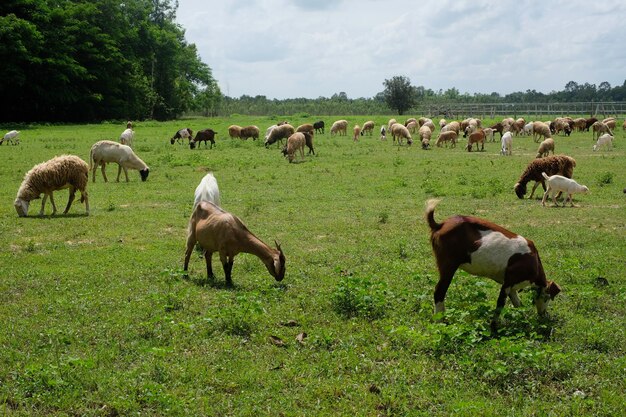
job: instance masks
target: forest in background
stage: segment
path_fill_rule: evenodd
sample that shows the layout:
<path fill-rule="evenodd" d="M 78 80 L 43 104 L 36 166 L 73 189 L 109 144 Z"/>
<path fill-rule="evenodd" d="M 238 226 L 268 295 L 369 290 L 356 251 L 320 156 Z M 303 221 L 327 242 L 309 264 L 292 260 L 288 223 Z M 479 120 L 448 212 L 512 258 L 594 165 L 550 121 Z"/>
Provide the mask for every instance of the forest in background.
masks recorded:
<path fill-rule="evenodd" d="M 145 119 L 166 120 L 178 117 L 199 102 L 209 102 L 220 95 L 210 67 L 200 60 L 195 45 L 185 42 L 184 29 L 175 21 L 178 2 L 169 0 L 72 0 L 3 0 L 0 4 L 0 71 L 0 121 L 89 122 L 116 119 Z"/>

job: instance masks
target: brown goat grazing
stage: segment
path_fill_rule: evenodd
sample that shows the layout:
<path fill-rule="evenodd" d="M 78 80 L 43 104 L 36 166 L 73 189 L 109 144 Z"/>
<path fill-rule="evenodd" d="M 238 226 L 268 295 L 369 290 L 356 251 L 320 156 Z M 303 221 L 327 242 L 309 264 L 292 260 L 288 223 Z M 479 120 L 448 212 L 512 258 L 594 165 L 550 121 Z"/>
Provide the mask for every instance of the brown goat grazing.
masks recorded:
<path fill-rule="evenodd" d="M 204 252 L 208 279 L 214 279 L 212 268 L 212 253 L 218 252 L 224 269 L 226 284 L 232 286 L 231 274 L 235 256 L 241 252 L 253 254 L 262 260 L 270 274 L 279 282 L 284 278 L 286 260 L 280 245 L 276 242 L 276 250 L 270 247 L 251 233 L 238 217 L 223 210 L 211 202 L 201 201 L 195 208 L 189 221 L 187 243 L 184 264 L 184 275 L 187 276 L 189 261 L 197 241 Z"/>
<path fill-rule="evenodd" d="M 504 129 L 503 123 L 499 122 L 489 127 L 492 129 L 493 129 L 494 133 L 496 132 L 500 133 L 501 137 L 502 137 Z"/>
<path fill-rule="evenodd" d="M 296 132 L 307 132 L 311 134 L 312 136 L 315 132 L 315 129 L 313 125 L 314 124 L 307 123 L 305 124 L 300 125 L 296 128 Z"/>
<path fill-rule="evenodd" d="M 481 146 L 480 150 L 483 151 L 484 149 L 485 138 L 486 138 L 485 134 L 483 130 L 484 129 L 478 129 L 478 130 L 469 135 L 467 147 L 468 152 L 471 152 L 473 144 L 475 143 L 476 145 L 476 149 L 478 152 L 478 145 L 480 142 Z"/>
<path fill-rule="evenodd" d="M 211 142 L 210 149 L 215 145 L 215 136 L 218 133 L 210 129 L 205 129 L 197 132 L 195 137 L 189 144 L 191 149 L 199 148 L 200 143 L 203 141 L 205 142 L 205 147 L 207 146 L 207 142 Z"/>
<path fill-rule="evenodd" d="M 265 140 L 264 144 L 266 148 L 272 144 L 278 142 L 282 143 L 282 140 L 287 138 L 295 132 L 295 130 L 292 125 L 288 124 L 282 124 L 282 125 L 272 128 Z"/>
<path fill-rule="evenodd" d="M 551 132 L 549 126 L 545 123 L 538 121 L 534 122 L 533 123 L 533 138 L 534 142 L 538 143 L 541 138 L 542 136 L 544 139 L 551 138 Z"/>
<path fill-rule="evenodd" d="M 576 165 L 576 161 L 571 157 L 563 155 L 555 155 L 531 161 L 524 171 L 515 185 L 514 190 L 519 199 L 523 199 L 527 191 L 526 184 L 530 181 L 536 181 L 529 197 L 532 198 L 538 185 L 541 184 L 545 193 L 546 188 L 542 172 L 546 173 L 550 176 L 556 174 L 571 178 L 573 174 L 573 170 Z"/>
<path fill-rule="evenodd" d="M 502 227 L 486 220 L 474 217 L 458 215 L 451 217 L 438 224 L 434 218 L 434 210 L 439 200 L 427 200 L 425 215 L 431 234 L 430 238 L 439 274 L 439 279 L 434 292 L 435 314 L 444 312 L 446 294 L 455 273 L 459 268 L 473 275 L 491 278 L 501 285 L 492 323 L 492 328 L 496 327 L 498 319 L 508 297 L 516 308 L 521 304 L 517 291 L 528 286 L 536 288 L 535 304 L 538 314 L 545 315 L 547 304 L 560 292 L 560 288 L 556 283 L 547 280 L 539 255 L 533 242 Z"/>

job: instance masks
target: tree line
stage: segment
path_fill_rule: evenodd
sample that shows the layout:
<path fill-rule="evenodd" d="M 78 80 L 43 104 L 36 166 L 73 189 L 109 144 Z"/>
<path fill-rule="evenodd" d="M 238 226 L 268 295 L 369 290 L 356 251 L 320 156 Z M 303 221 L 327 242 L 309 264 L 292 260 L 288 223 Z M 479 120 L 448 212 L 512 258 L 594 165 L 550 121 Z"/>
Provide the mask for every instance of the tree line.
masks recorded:
<path fill-rule="evenodd" d="M 538 103 L 597 102 L 626 102 L 626 79 L 622 85 L 613 87 L 607 82 L 603 82 L 598 85 L 587 83 L 579 84 L 574 81 L 567 82 L 563 90 L 546 93 L 529 90 L 502 95 L 496 92 L 488 93 L 462 93 L 455 87 L 437 91 L 421 86 L 413 86 L 409 78 L 404 76 L 395 76 L 383 82 L 383 90 L 371 98 L 349 98 L 345 92 L 335 93 L 331 97 L 278 99 L 270 99 L 262 95 L 253 96 L 243 95 L 238 98 L 224 97 L 216 113 L 225 117 L 234 114 L 265 115 L 289 115 L 297 113 L 305 113 L 313 115 L 341 115 L 394 114 L 415 113 L 416 108 L 431 104 L 446 103 Z"/>
<path fill-rule="evenodd" d="M 183 28 L 174 21 L 179 2 L 168 0 L 3 0 L 0 4 L 0 121 L 26 121 L 73 122 L 150 119 L 163 120 L 175 118 L 192 109 L 210 110 L 222 96 L 209 66 L 200 61 L 195 45 L 185 42 Z"/>

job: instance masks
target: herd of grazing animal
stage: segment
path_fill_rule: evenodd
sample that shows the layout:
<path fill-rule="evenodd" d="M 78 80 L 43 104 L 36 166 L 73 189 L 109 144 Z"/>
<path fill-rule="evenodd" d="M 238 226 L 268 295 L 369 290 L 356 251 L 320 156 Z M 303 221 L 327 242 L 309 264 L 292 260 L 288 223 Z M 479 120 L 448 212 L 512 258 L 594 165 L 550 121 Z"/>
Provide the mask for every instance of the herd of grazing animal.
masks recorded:
<path fill-rule="evenodd" d="M 425 215 L 439 277 L 434 293 L 435 314 L 443 312 L 446 293 L 456 270 L 461 269 L 471 274 L 492 279 L 501 285 L 492 323 L 494 327 L 508 297 L 516 308 L 521 304 L 517 292 L 526 286 L 535 287 L 535 305 L 539 314 L 545 314 L 547 305 L 560 291 L 560 286 L 547 279 L 537 250 L 533 242 L 485 219 L 460 215 L 451 217 L 438 224 L 433 217 L 438 201 L 428 200 Z M 548 122 L 527 122 L 523 119 L 504 119 L 490 127 L 483 128 L 480 120 L 471 118 L 461 121 L 439 120 L 440 132 L 435 141 L 436 147 L 455 147 L 461 133 L 467 140 L 466 151 L 484 151 L 485 143 L 493 140 L 495 131 L 501 134 L 501 155 L 512 155 L 514 136 L 523 135 L 532 136 L 536 143 L 542 138 L 536 157 L 524 170 L 513 188 L 518 198 L 524 199 L 528 182 L 535 182 L 529 197 L 533 197 L 536 188 L 541 184 L 544 190 L 542 206 L 549 197 L 558 205 L 557 197 L 562 193 L 567 194 L 563 206 L 569 201 L 573 207 L 573 193 L 587 193 L 589 189 L 572 179 L 576 161 L 567 155 L 554 155 L 555 143 L 553 135 L 568 135 L 573 131 L 592 130 L 595 151 L 602 147 L 611 149 L 616 120 L 558 118 Z M 271 247 L 253 234 L 237 216 L 223 209 L 216 178 L 209 172 L 195 189 L 193 209 L 188 222 L 187 241 L 183 267 L 186 276 L 193 248 L 198 245 L 205 257 L 207 278 L 214 279 L 211 256 L 217 251 L 223 267 L 226 284 L 232 286 L 232 272 L 235 256 L 242 252 L 253 254 L 262 261 L 271 276 L 280 282 L 285 276 L 286 259 L 280 244 Z M 53 216 L 57 211 L 52 192 L 68 187 L 70 195 L 63 214 L 67 214 L 78 190 L 89 216 L 88 184 L 90 170 L 96 183 L 96 169 L 100 167 L 104 182 L 108 181 L 105 170 L 106 163 L 118 163 L 118 183 L 122 170 L 128 183 L 128 169 L 138 170 L 142 181 L 146 181 L 150 171 L 147 164 L 133 151 L 134 133 L 132 122 L 128 122 L 118 141 L 100 140 L 91 147 L 88 163 L 74 155 L 63 155 L 37 165 L 27 172 L 19 188 L 14 204 L 19 217 L 27 216 L 30 202 L 44 195 L 39 216 L 44 215 L 47 198 L 51 202 Z M 314 136 L 325 132 L 324 120 L 295 127 L 286 122 L 277 123 L 265 130 L 264 147 L 277 143 L 288 161 L 305 160 L 304 148 L 314 155 Z M 430 149 L 430 142 L 436 128 L 432 120 L 424 117 L 399 123 L 394 118 L 380 128 L 380 140 L 385 140 L 387 132 L 393 136 L 393 145 L 413 144 L 412 134 L 418 134 L 422 149 Z M 199 148 L 202 141 L 212 149 L 218 133 L 211 129 L 198 130 L 194 137 L 192 128 L 181 128 L 170 139 L 171 144 L 187 142 L 191 149 Z M 230 125 L 227 133 L 231 139 L 260 139 L 260 129 L 256 126 Z M 353 140 L 358 141 L 361 135 L 373 136 L 375 122 L 369 120 L 353 127 Z M 338 120 L 331 124 L 330 136 L 347 136 L 348 121 Z M 13 130 L 4 135 L 0 143 L 19 144 L 19 131 Z"/>

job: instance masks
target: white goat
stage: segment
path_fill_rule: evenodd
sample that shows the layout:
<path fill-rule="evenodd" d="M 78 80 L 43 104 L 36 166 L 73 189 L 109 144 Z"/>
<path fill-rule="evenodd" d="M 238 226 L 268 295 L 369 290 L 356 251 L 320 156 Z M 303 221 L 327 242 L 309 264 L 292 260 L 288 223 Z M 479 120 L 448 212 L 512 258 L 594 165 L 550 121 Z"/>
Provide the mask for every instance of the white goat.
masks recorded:
<path fill-rule="evenodd" d="M 204 176 L 199 184 L 195 190 L 194 199 L 193 211 L 200 202 L 203 201 L 211 202 L 217 206 L 221 206 L 220 195 L 218 185 L 216 179 L 212 173 L 209 173 Z"/>
<path fill-rule="evenodd" d="M 593 151 L 597 150 L 601 147 L 605 147 L 611 150 L 612 146 L 613 136 L 607 133 L 605 133 L 599 137 L 595 145 L 593 145 Z"/>
<path fill-rule="evenodd" d="M 117 183 L 123 168 L 127 183 L 129 181 L 127 171 L 128 168 L 139 170 L 142 181 L 146 181 L 149 174 L 149 168 L 133 151 L 129 146 L 120 144 L 112 141 L 104 140 L 95 143 L 91 148 L 90 153 L 90 168 L 92 171 L 93 182 L 95 182 L 95 172 L 98 166 L 101 166 L 101 171 L 105 182 L 108 181 L 105 171 L 106 163 L 113 162 L 117 163 L 119 167 L 117 177 Z"/>
<path fill-rule="evenodd" d="M 19 144 L 19 133 L 21 132 L 14 130 L 8 132 L 4 135 L 2 140 L 0 140 L 0 146 L 5 140 L 7 143 L 7 145 L 10 141 L 13 145 L 15 145 Z"/>
<path fill-rule="evenodd" d="M 513 138 L 511 132 L 507 131 L 508 132 L 504 133 L 501 139 L 501 154 L 504 155 L 512 155 L 512 142 Z"/>
<path fill-rule="evenodd" d="M 569 198 L 572 207 L 574 207 L 572 196 L 575 193 L 585 193 L 589 192 L 588 187 L 578 184 L 575 180 L 559 175 L 548 176 L 544 171 L 542 175 L 546 181 L 547 188 L 542 200 L 542 206 L 545 206 L 545 202 L 548 196 L 552 196 L 555 206 L 558 206 L 556 196 L 559 192 L 563 192 L 567 194 L 567 196 L 563 204 L 564 207 Z"/>
<path fill-rule="evenodd" d="M 133 140 L 134 136 L 134 132 L 132 128 L 128 128 L 124 130 L 120 136 L 119 140 L 121 144 L 126 145 L 132 148 Z"/>

